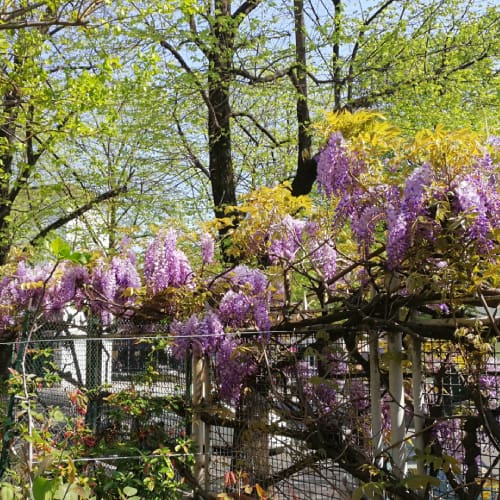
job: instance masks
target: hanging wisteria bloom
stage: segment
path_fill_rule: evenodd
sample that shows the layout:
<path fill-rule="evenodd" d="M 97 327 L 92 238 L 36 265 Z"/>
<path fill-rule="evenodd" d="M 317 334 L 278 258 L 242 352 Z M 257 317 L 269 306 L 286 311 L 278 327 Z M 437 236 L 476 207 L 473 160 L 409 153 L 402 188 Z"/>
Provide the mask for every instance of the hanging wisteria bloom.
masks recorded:
<path fill-rule="evenodd" d="M 337 196 L 341 196 L 351 190 L 353 183 L 353 177 L 359 173 L 357 163 L 354 168 L 349 153 L 342 134 L 339 132 L 331 135 L 327 145 L 319 154 L 317 161 L 317 178 L 320 189 L 329 197 L 333 195 Z"/>
<path fill-rule="evenodd" d="M 500 204 L 499 197 L 495 196 L 496 192 L 495 186 L 491 184 L 489 180 L 477 175 L 468 175 L 464 179 L 457 183 L 454 189 L 456 200 L 455 208 L 457 213 L 462 213 L 466 218 L 466 230 L 464 236 L 464 243 L 473 242 L 478 252 L 483 255 L 488 253 L 494 247 L 493 230 L 500 227 Z"/>
<path fill-rule="evenodd" d="M 368 188 L 361 183 L 360 178 L 368 169 L 362 155 L 349 149 L 341 133 L 332 134 L 326 147 L 319 153 L 317 167 L 319 188 L 328 198 L 333 197 L 339 198 L 335 212 L 334 225 L 339 227 L 347 220 L 358 218 L 362 207 L 373 204 L 377 201 Z"/>
<path fill-rule="evenodd" d="M 55 265 L 48 263 L 31 267 L 24 261 L 20 261 L 18 265 L 14 281 L 12 285 L 17 287 L 17 297 L 21 305 L 28 309 L 36 309 L 40 308 L 42 299 L 45 293 L 45 289 L 49 279 L 55 271 Z"/>
<path fill-rule="evenodd" d="M 469 228 L 469 233 L 472 238 L 481 239 L 485 244 L 485 239 L 490 229 L 490 226 L 485 205 L 480 194 L 478 185 L 472 176 L 468 176 L 457 184 L 454 190 L 457 201 L 456 207 L 458 212 L 462 212 L 469 215 L 474 219 L 472 227 Z"/>
<path fill-rule="evenodd" d="M 326 283 L 335 276 L 335 274 L 337 267 L 337 254 L 336 250 L 329 241 L 319 241 L 315 247 L 311 250 L 310 257 L 313 266 Z"/>
<path fill-rule="evenodd" d="M 271 226 L 269 233 L 270 246 L 269 247 L 269 256 L 271 263 L 275 264 L 280 261 L 292 261 L 295 257 L 298 250 L 300 249 L 302 241 L 302 232 L 305 226 L 305 222 L 287 215 L 280 222 Z"/>
<path fill-rule="evenodd" d="M 240 349 L 240 344 L 235 338 L 225 337 L 221 342 L 218 349 L 216 369 L 217 385 L 218 394 L 221 399 L 229 403 L 237 404 L 241 398 L 243 386 L 246 379 L 254 373 L 257 367 L 255 361 L 248 351 Z"/>
<path fill-rule="evenodd" d="M 196 352 L 201 352 L 201 347 L 198 336 L 199 328 L 199 318 L 194 314 L 186 321 L 173 321 L 170 327 L 170 333 L 175 336 L 175 341 L 172 350 L 174 357 L 178 359 L 184 359 L 185 357 L 190 351 L 192 349 Z"/>
<path fill-rule="evenodd" d="M 411 246 L 417 229 L 416 224 L 417 218 L 426 214 L 426 205 L 428 189 L 433 179 L 433 173 L 429 164 L 425 163 L 413 171 L 406 181 L 401 202 L 398 206 L 394 200 L 387 210 L 387 241 L 386 248 L 389 268 L 394 269 L 398 267 L 404 258 L 408 250 Z M 429 218 L 429 224 L 424 227 L 432 230 L 435 226 Z M 421 237 L 428 236 L 433 237 L 430 233 L 428 235 L 420 234 Z"/>
<path fill-rule="evenodd" d="M 395 269 L 404 259 L 411 244 L 409 236 L 408 220 L 407 219 L 406 214 L 395 208 L 389 208 L 387 214 L 387 222 L 388 230 L 387 235 L 386 250 L 388 258 L 388 265 L 389 269 Z"/>
<path fill-rule="evenodd" d="M 202 234 L 200 239 L 201 247 L 202 263 L 206 265 L 213 263 L 215 243 L 214 239 L 210 233 L 205 233 Z"/>
<path fill-rule="evenodd" d="M 3 331 L 14 325 L 15 321 L 15 316 L 18 310 L 24 306 L 23 302 L 25 297 L 20 285 L 21 283 L 20 279 L 23 272 L 26 273 L 25 264 L 24 262 L 19 264 L 16 274 L 4 276 L 0 282 L 0 330 Z"/>
<path fill-rule="evenodd" d="M 111 267 L 115 274 L 117 287 L 118 287 L 118 294 L 123 294 L 124 291 L 130 288 L 139 288 L 141 285 L 141 280 L 136 267 L 136 260 L 135 255 L 128 253 L 123 256 L 114 256 L 111 261 Z"/>
<path fill-rule="evenodd" d="M 333 221 L 333 228 L 339 228 L 348 222 L 361 252 L 366 254 L 374 240 L 377 223 L 385 218 L 386 206 L 391 203 L 397 190 L 384 184 L 380 185 L 372 185 L 366 182 L 368 172 L 368 165 L 363 154 L 358 151 L 351 151 L 340 133 L 333 133 L 328 144 L 318 156 L 318 181 L 320 189 L 329 197 L 335 196 L 338 200 Z"/>
<path fill-rule="evenodd" d="M 244 292 L 240 291 L 229 290 L 220 301 L 219 308 L 219 313 L 224 322 L 231 326 L 237 327 L 243 325 L 245 321 L 249 316 L 251 311 L 251 301 Z"/>
<path fill-rule="evenodd" d="M 174 335 L 175 339 L 173 347 L 173 353 L 176 358 L 182 359 L 191 352 L 193 352 L 199 355 L 206 354 L 214 354 L 225 336 L 223 326 L 217 315 L 212 311 L 208 311 L 201 319 L 194 313 L 186 322 L 174 321 L 170 327 L 170 332 Z"/>
<path fill-rule="evenodd" d="M 179 287 L 187 284 L 192 280 L 193 272 L 187 257 L 182 251 L 176 248 L 177 238 L 177 233 L 173 230 L 159 232 L 147 249 L 145 256 L 144 273 L 145 283 L 150 293 L 155 294 L 160 292 L 169 287 Z"/>
<path fill-rule="evenodd" d="M 332 241 L 324 236 L 319 225 L 315 222 L 308 222 L 304 227 L 304 235 L 307 235 L 304 245 L 305 249 L 309 256 L 312 266 L 324 281 L 327 282 L 334 277 L 337 267 L 337 252 Z"/>
<path fill-rule="evenodd" d="M 351 228 L 358 244 L 359 248 L 363 251 L 365 255 L 368 254 L 371 245 L 374 241 L 377 223 L 385 218 L 385 208 L 374 203 L 364 203 L 360 205 L 359 209 L 352 214 L 351 221 Z"/>
<path fill-rule="evenodd" d="M 431 432 L 434 439 L 436 439 L 439 444 L 447 455 L 454 457 L 461 461 L 463 460 L 465 451 L 461 437 L 462 435 L 462 420 L 459 418 L 448 418 L 437 422 L 433 426 Z"/>
<path fill-rule="evenodd" d="M 41 265 L 30 266 L 24 261 L 20 261 L 14 274 L 3 278 L 0 284 L 0 329 L 5 328 L 13 323 L 15 314 L 25 311 L 35 311 L 50 320 L 60 316 L 67 305 L 72 304 L 78 307 L 84 299 L 83 290 L 84 285 L 88 280 L 88 272 L 84 267 L 70 262 L 48 263 Z"/>
<path fill-rule="evenodd" d="M 104 324 L 109 324 L 115 315 L 129 314 L 129 308 L 134 304 L 134 294 L 128 291 L 134 289 L 141 287 L 141 280 L 134 264 L 135 260 L 135 256 L 129 253 L 122 256 L 114 256 L 109 263 L 103 258 L 98 259 L 95 263 L 90 276 L 90 285 L 88 288 L 88 293 L 90 300 L 90 305 L 93 312 L 99 315 Z"/>
<path fill-rule="evenodd" d="M 491 135 L 486 139 L 486 143 L 496 150 L 500 150 L 500 136 Z"/>
<path fill-rule="evenodd" d="M 85 285 L 89 282 L 89 273 L 85 267 L 71 262 L 62 262 L 52 274 L 45 291 L 44 302 L 43 308 L 47 315 L 52 316 L 58 316 L 62 314 L 67 306 L 73 304 L 78 310 L 83 304 L 85 299 L 84 290 Z"/>
<path fill-rule="evenodd" d="M 213 311 L 208 311 L 201 318 L 194 313 L 187 321 L 174 321 L 170 326 L 170 332 L 174 337 L 172 352 L 175 358 L 183 359 L 193 353 L 199 355 L 216 355 L 215 362 L 216 378 L 219 397 L 229 403 L 236 403 L 240 398 L 243 381 L 255 371 L 255 363 L 249 354 L 239 350 L 240 343 L 239 339 L 229 337 L 225 334 L 223 326 L 217 314 Z"/>
<path fill-rule="evenodd" d="M 269 330 L 271 323 L 268 312 L 269 308 L 270 298 L 267 287 L 269 283 L 264 273 L 256 269 L 251 269 L 246 266 L 242 265 L 237 267 L 227 274 L 226 279 L 228 279 L 232 288 L 226 292 L 219 304 L 219 316 L 223 322 L 232 327 L 239 328 L 255 324 L 259 330 L 264 331 Z"/>
<path fill-rule="evenodd" d="M 428 163 L 424 163 L 423 165 L 415 169 L 408 178 L 405 184 L 402 203 L 401 207 L 403 211 L 412 215 L 421 214 L 425 207 L 426 194 L 434 176 L 431 168 Z"/>
<path fill-rule="evenodd" d="M 110 269 L 105 260 L 101 258 L 96 261 L 92 270 L 89 289 L 91 310 L 95 314 L 99 316 L 104 324 L 109 324 L 112 320 L 112 314 L 109 309 L 109 305 L 113 303 L 117 289 L 116 276 L 114 272 Z"/>

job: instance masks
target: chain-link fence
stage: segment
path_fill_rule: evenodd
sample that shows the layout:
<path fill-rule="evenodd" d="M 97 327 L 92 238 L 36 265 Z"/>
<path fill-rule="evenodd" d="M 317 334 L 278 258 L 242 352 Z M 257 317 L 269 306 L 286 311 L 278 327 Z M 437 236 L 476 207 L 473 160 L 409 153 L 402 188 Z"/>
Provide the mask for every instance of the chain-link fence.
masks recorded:
<path fill-rule="evenodd" d="M 140 460 L 160 446 L 174 447 L 178 437 L 192 436 L 196 445 L 194 474 L 208 492 L 234 491 L 246 484 L 259 484 L 273 500 L 350 498 L 361 483 L 355 469 L 360 461 L 391 467 L 390 408 L 393 397 L 388 388 L 388 368 L 391 356 L 383 333 L 378 340 L 378 386 L 374 386 L 370 369 L 369 340 L 364 334 L 353 340 L 318 332 L 249 333 L 231 334 L 240 338 L 241 344 L 226 363 L 239 362 L 242 371 L 252 361 L 231 397 L 223 392 L 229 373 L 216 357 L 174 355 L 167 325 L 136 324 L 125 320 L 105 329 L 95 322 L 50 323 L 8 345 L 13 353 L 13 370 L 29 377 L 30 387 L 18 388 L 25 395 L 3 396 L 3 461 L 20 459 L 22 444 L 9 432 L 27 397 L 33 399 L 33 408 L 48 415 L 55 406 L 64 414 L 65 425 L 60 424 L 60 434 L 52 432 L 52 440 L 67 440 L 68 421 L 82 419 L 92 432 L 80 437 L 87 441 L 78 460 L 113 468 L 121 460 Z M 412 474 L 423 464 L 425 473 L 438 479 L 439 486 L 433 484 L 435 498 L 461 498 L 457 491 L 474 482 L 478 497 L 493 498 L 499 494 L 500 461 L 494 426 L 500 426 L 500 346 L 472 360 L 463 344 L 430 340 L 421 344 L 421 425 L 422 449 L 416 454 L 413 381 L 414 369 L 410 359 L 402 358 L 405 403 L 405 467 Z M 139 455 L 121 455 L 118 443 L 132 440 Z M 97 443 L 107 443 L 108 456 L 96 456 Z M 380 400 L 381 418 L 373 415 L 374 398 Z M 374 436 L 382 437 L 377 446 Z M 74 422 L 68 427 L 78 429 Z"/>
<path fill-rule="evenodd" d="M 262 363 L 249 379 L 240 399 L 229 408 L 227 402 L 217 403 L 217 376 L 212 372 L 212 414 L 223 413 L 224 418 L 212 419 L 207 431 L 210 436 L 210 485 L 212 489 L 223 483 L 224 473 L 231 469 L 250 476 L 250 481 L 265 485 L 273 498 L 325 499 L 350 497 L 360 484 L 352 472 L 359 451 L 367 461 L 392 467 L 390 407 L 393 397 L 388 388 L 388 364 L 393 353 L 388 352 L 384 334 L 380 336 L 379 360 L 381 416 L 378 428 L 374 427 L 369 361 L 369 341 L 367 336 L 362 336 L 348 346 L 343 339 L 327 340 L 324 332 L 274 333 L 265 344 L 258 335 L 246 335 L 248 344 L 257 343 Z M 412 388 L 413 372 L 410 359 L 402 358 L 405 393 L 404 444 L 405 470 L 416 476 L 419 461 L 424 462 L 425 474 L 437 477 L 439 483 L 430 494 L 437 498 L 460 498 L 456 491 L 471 482 L 477 485 L 475 497 L 494 498 L 499 494 L 500 465 L 498 443 L 485 424 L 485 415 L 478 410 L 474 393 L 478 386 L 488 405 L 488 413 L 498 425 L 500 413 L 500 349 L 497 345 L 473 367 L 463 351 L 465 347 L 442 341 L 428 340 L 422 346 L 421 368 L 422 388 L 422 437 L 424 458 L 415 451 L 415 411 Z M 372 436 L 382 435 L 382 447 L 378 450 Z M 447 476 L 443 470 L 450 469 Z"/>

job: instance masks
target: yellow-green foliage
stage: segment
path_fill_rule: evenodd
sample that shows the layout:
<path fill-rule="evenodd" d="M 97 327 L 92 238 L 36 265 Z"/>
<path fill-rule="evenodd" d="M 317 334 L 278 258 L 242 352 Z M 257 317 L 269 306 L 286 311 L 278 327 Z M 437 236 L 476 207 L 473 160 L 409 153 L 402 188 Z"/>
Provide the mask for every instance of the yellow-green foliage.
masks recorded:
<path fill-rule="evenodd" d="M 405 158 L 416 164 L 427 162 L 436 170 L 447 175 L 456 175 L 471 167 L 476 158 L 484 154 L 484 138 L 479 133 L 466 129 L 449 131 L 442 125 L 438 124 L 434 130 L 424 129 L 416 133 L 415 137 L 407 140 L 402 137 L 398 128 L 385 119 L 384 115 L 378 112 L 367 110 L 359 110 L 353 113 L 348 111 L 336 112 L 324 112 L 324 119 L 314 123 L 313 128 L 322 141 L 326 142 L 332 133 L 340 131 L 352 151 L 363 152 L 364 157 L 369 163 L 373 163 L 374 159 L 389 154 L 393 159 Z"/>
<path fill-rule="evenodd" d="M 398 163 L 404 148 L 404 140 L 400 133 L 399 129 L 386 119 L 381 113 L 362 109 L 352 113 L 348 111 L 334 112 L 324 112 L 324 119 L 317 122 L 312 126 L 323 143 L 327 142 L 332 133 L 340 132 L 353 154 L 360 156 L 367 167 L 357 180 L 361 186 L 367 188 L 387 182 L 387 175 L 394 175 L 394 169 L 387 169 L 388 163 Z"/>
<path fill-rule="evenodd" d="M 363 186 L 376 185 L 387 181 L 386 175 L 393 175 L 398 170 L 400 174 L 402 183 L 411 170 L 407 165 L 420 165 L 426 161 L 444 182 L 450 183 L 456 176 L 469 172 L 477 158 L 483 156 L 485 151 L 484 138 L 481 134 L 468 129 L 462 129 L 450 131 L 439 123 L 434 130 L 424 129 L 416 133 L 414 137 L 404 138 L 397 127 L 385 119 L 384 115 L 378 112 L 367 110 L 359 110 L 353 113 L 347 111 L 337 112 L 324 112 L 324 120 L 319 120 L 313 126 L 322 142 L 326 142 L 332 133 L 341 132 L 350 150 L 362 156 L 368 167 L 360 181 Z M 491 150 L 494 160 L 496 152 Z M 386 165 L 394 167 L 388 171 Z"/>
<path fill-rule="evenodd" d="M 478 133 L 465 129 L 450 131 L 446 130 L 442 125 L 439 125 L 433 130 L 424 129 L 416 133 L 414 141 L 410 144 L 408 152 L 408 158 L 418 165 L 428 161 L 432 168 L 444 177 L 448 181 L 452 179 L 457 175 L 470 172 L 471 167 L 478 157 L 484 155 L 484 146 L 482 150 L 480 145 L 481 137 Z"/>
<path fill-rule="evenodd" d="M 285 183 L 274 187 L 262 187 L 244 196 L 241 203 L 238 207 L 226 207 L 226 213 L 231 214 L 238 212 L 243 215 L 237 228 L 233 227 L 234 219 L 230 217 L 224 217 L 215 221 L 217 229 L 228 228 L 231 236 L 231 245 L 230 252 L 234 257 L 243 258 L 262 255 L 267 249 L 270 243 L 267 239 L 271 225 L 279 223 L 285 215 L 307 215 L 311 207 L 311 199 L 307 196 L 292 196 L 289 184 Z"/>
<path fill-rule="evenodd" d="M 359 151 L 364 150 L 371 153 L 376 152 L 385 152 L 394 149 L 401 141 L 401 137 L 399 129 L 391 123 L 387 121 L 381 113 L 369 110 L 362 109 L 352 113 L 348 111 L 334 112 L 324 112 L 324 120 L 318 120 L 313 126 L 319 136 L 325 143 L 333 132 L 341 132 L 345 140 L 349 142 L 354 149 Z"/>

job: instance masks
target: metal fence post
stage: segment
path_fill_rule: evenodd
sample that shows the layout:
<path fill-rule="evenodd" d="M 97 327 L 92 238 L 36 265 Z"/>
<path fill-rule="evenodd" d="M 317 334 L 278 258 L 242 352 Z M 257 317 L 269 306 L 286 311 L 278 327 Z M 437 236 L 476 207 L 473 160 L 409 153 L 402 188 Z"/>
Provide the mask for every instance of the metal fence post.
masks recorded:
<path fill-rule="evenodd" d="M 402 477 L 406 474 L 407 469 L 405 447 L 405 408 L 402 359 L 402 334 L 399 332 L 388 334 L 389 368 L 389 391 L 391 398 L 390 406 L 391 426 L 391 447 L 394 471 L 395 475 Z"/>
<path fill-rule="evenodd" d="M 411 353 L 412 357 L 412 388 L 414 404 L 414 415 L 413 413 L 415 437 L 414 436 L 415 450 L 418 454 L 416 461 L 418 474 L 423 475 L 426 473 L 424 462 L 422 456 L 424 449 L 424 442 L 423 431 L 425 418 L 423 414 L 423 406 L 422 401 L 423 397 L 422 374 L 422 345 L 420 339 L 413 337 Z"/>
<path fill-rule="evenodd" d="M 100 321 L 94 317 L 89 317 L 88 320 L 86 344 L 86 390 L 96 389 L 101 386 L 102 382 L 102 329 Z M 95 431 L 97 427 L 97 422 L 99 415 L 99 405 L 97 395 L 92 395 L 95 396 L 89 399 L 86 417 L 86 423 Z"/>
<path fill-rule="evenodd" d="M 370 366 L 370 397 L 372 416 L 371 434 L 374 463 L 381 466 L 382 459 L 381 454 L 383 447 L 382 422 L 382 410 L 380 384 L 379 358 L 378 348 L 379 350 L 378 332 L 372 332 L 370 335 L 369 356 Z"/>
<path fill-rule="evenodd" d="M 199 353 L 193 353 L 192 360 L 192 406 L 193 410 L 191 426 L 191 434 L 196 450 L 194 471 L 194 475 L 199 483 L 204 483 L 206 489 L 208 489 L 209 481 L 209 475 L 207 459 L 208 455 L 209 436 L 208 430 L 201 417 L 201 406 L 206 399 L 208 393 L 207 388 L 208 383 L 207 362 L 206 357 Z"/>

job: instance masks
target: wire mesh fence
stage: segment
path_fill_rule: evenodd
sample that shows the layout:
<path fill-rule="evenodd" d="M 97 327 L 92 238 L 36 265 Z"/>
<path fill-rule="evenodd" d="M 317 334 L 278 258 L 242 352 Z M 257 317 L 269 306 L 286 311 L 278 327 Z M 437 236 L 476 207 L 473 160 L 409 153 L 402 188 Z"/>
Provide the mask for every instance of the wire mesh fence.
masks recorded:
<path fill-rule="evenodd" d="M 65 424 L 55 422 L 51 439 L 68 442 L 68 423 L 78 436 L 78 422 L 83 419 L 89 431 L 78 438 L 85 444 L 77 460 L 101 467 L 116 468 L 121 460 L 141 460 L 162 445 L 174 448 L 177 438 L 188 435 L 196 442 L 194 473 L 208 492 L 237 491 L 244 484 L 259 484 L 273 500 L 310 500 L 351 498 L 360 483 L 353 471 L 359 456 L 371 463 L 386 463 L 390 468 L 390 405 L 393 398 L 386 384 L 390 355 L 384 333 L 380 334 L 378 351 L 381 386 L 376 395 L 381 403 L 380 429 L 374 429 L 373 386 L 370 382 L 369 338 L 362 333 L 356 340 L 335 337 L 321 332 L 274 332 L 263 338 L 262 333 L 247 332 L 237 333 L 244 341 L 228 362 L 244 363 L 250 356 L 254 362 L 231 397 L 222 395 L 229 373 L 220 368 L 220 359 L 198 355 L 181 358 L 172 350 L 176 339 L 168 336 L 168 325 L 118 322 L 108 329 L 88 321 L 78 323 L 74 321 L 42 325 L 33 336 L 8 344 L 13 354 L 13 368 L 29 378 L 31 385 L 24 395 L 32 400 L 32 407 L 49 419 L 55 407 L 62 412 Z M 448 461 L 454 476 L 444 474 L 442 464 L 425 461 L 426 473 L 439 479 L 431 494 L 435 498 L 459 498 L 460 486 L 472 482 L 477 485 L 477 496 L 491 499 L 499 495 L 500 463 L 498 445 L 472 391 L 477 387 L 487 402 L 491 425 L 500 425 L 500 349 L 498 345 L 472 363 L 462 344 L 432 340 L 423 342 L 421 361 L 424 452 Z M 415 471 L 422 457 L 415 453 L 415 426 L 411 360 L 403 358 L 405 395 L 405 454 L 408 470 Z M 3 397 L 3 436 L 9 428 L 9 418 L 23 418 L 20 407 L 27 402 L 21 397 Z M 9 451 L 11 465 L 20 456 L 22 445 L 12 436 L 2 446 Z M 136 454 L 123 455 L 118 443 L 133 441 Z M 382 450 L 375 446 L 374 435 L 382 435 Z"/>

